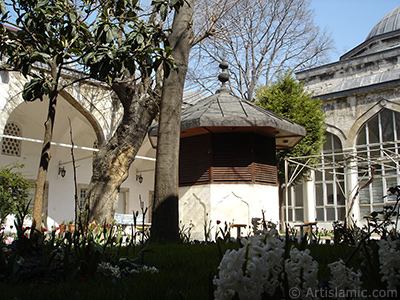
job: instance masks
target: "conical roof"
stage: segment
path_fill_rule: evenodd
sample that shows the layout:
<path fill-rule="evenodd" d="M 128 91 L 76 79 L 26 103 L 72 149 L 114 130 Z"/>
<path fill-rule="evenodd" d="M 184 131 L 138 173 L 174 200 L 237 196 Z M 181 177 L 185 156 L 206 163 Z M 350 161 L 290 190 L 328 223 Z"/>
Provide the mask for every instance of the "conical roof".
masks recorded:
<path fill-rule="evenodd" d="M 287 148 L 292 147 L 306 135 L 305 128 L 297 124 L 264 109 L 248 101 L 241 99 L 230 92 L 224 83 L 226 78 L 223 72 L 219 77 L 223 83 L 221 88 L 213 95 L 199 101 L 191 107 L 184 109 L 181 116 L 181 137 L 197 135 L 213 132 L 255 132 L 276 138 L 276 144 L 277 148 Z M 158 133 L 158 123 L 149 128 L 149 134 L 154 146 L 155 138 Z"/>

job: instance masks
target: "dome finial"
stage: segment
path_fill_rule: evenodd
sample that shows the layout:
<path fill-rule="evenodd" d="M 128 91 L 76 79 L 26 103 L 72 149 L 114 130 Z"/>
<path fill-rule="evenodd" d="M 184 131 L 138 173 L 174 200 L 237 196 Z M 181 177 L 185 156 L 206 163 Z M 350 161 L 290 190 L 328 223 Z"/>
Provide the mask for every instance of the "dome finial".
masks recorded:
<path fill-rule="evenodd" d="M 218 78 L 222 83 L 222 87 L 225 87 L 225 82 L 229 81 L 230 76 L 229 75 L 227 72 L 227 70 L 229 66 L 225 59 L 223 59 L 219 66 L 222 70 L 222 73 L 219 74 Z"/>

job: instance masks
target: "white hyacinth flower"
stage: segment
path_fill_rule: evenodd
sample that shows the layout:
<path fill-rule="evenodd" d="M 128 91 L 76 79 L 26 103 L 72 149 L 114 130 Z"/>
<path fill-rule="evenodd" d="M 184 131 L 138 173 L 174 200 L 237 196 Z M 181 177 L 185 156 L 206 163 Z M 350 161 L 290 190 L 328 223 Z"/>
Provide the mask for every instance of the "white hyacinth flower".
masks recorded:
<path fill-rule="evenodd" d="M 379 247 L 379 251 L 378 251 L 380 263 L 380 274 L 382 274 L 382 282 L 387 281 L 387 286 L 389 290 L 396 290 L 399 285 L 400 287 L 400 253 L 397 249 L 400 240 L 388 241 L 384 240 L 380 240 L 378 243 Z"/>
<path fill-rule="evenodd" d="M 300 298 L 303 299 L 307 299 L 306 295 L 309 290 L 316 290 L 318 287 L 318 282 L 317 278 L 318 272 L 318 263 L 311 257 L 309 248 L 303 251 L 300 251 L 296 248 L 292 246 L 290 252 L 290 256 L 285 262 L 285 269 L 287 276 L 289 287 L 292 288 L 297 287 L 301 291 Z"/>
<path fill-rule="evenodd" d="M 345 292 L 346 291 L 353 291 L 360 290 L 362 285 L 361 276 L 362 276 L 361 271 L 362 270 L 358 270 L 357 273 L 353 271 L 353 269 L 346 266 L 342 259 L 338 259 L 340 260 L 327 265 L 330 269 L 332 278 L 329 282 L 330 288 L 334 290 Z"/>

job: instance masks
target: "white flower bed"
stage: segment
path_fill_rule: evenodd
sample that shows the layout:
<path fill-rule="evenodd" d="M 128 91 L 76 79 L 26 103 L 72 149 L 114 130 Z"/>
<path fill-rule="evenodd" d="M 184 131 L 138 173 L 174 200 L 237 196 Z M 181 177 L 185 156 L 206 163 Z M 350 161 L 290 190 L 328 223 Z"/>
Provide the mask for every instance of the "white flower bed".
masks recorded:
<path fill-rule="evenodd" d="M 285 241 L 279 238 L 275 228 L 261 235 L 257 235 L 241 239 L 242 247 L 237 250 L 227 250 L 220 264 L 218 276 L 214 277 L 214 283 L 217 287 L 214 299 L 221 300 L 237 299 L 235 295 L 241 300 L 260 300 L 265 295 L 272 297 L 279 295 L 284 297 L 289 291 L 297 293 L 289 296 L 295 299 L 318 299 L 318 291 L 326 291 L 321 289 L 317 278 L 318 270 L 318 264 L 310 254 L 308 249 L 301 251 L 292 246 L 289 252 L 289 257 L 285 259 Z M 400 285 L 400 252 L 398 248 L 400 241 L 389 241 L 381 240 L 379 246 L 380 272 L 382 276 L 382 281 L 387 283 L 387 290 L 396 290 Z M 341 259 L 328 265 L 330 270 L 329 291 L 339 291 L 343 294 L 347 291 L 363 291 L 361 278 L 362 274 L 360 270 L 355 271 L 347 267 Z M 340 295 L 331 295 L 333 299 L 341 299 Z"/>

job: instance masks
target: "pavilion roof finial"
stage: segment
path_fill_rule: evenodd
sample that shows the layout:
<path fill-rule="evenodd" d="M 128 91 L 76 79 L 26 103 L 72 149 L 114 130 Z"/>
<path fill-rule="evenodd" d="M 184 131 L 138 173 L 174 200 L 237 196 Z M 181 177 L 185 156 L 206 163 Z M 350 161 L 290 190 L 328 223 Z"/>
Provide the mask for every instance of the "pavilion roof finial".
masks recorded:
<path fill-rule="evenodd" d="M 219 81 L 222 82 L 222 87 L 216 92 L 226 91 L 230 92 L 229 91 L 225 84 L 228 80 L 229 82 L 230 77 L 227 71 L 227 70 L 229 67 L 229 65 L 225 59 L 223 59 L 219 66 L 222 70 L 222 71 L 218 76 Z"/>

